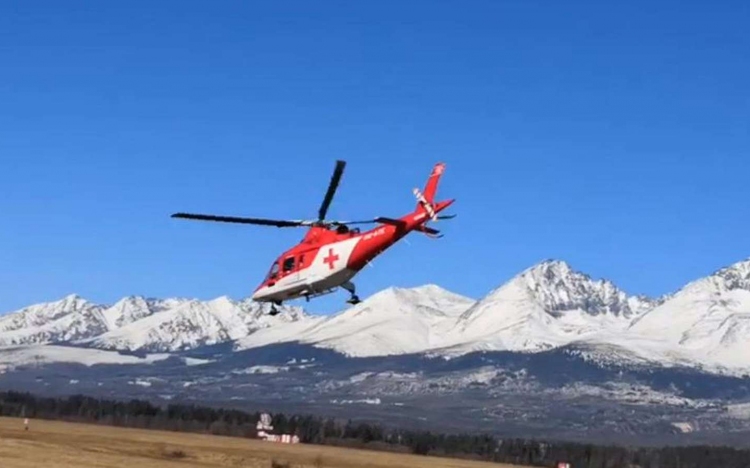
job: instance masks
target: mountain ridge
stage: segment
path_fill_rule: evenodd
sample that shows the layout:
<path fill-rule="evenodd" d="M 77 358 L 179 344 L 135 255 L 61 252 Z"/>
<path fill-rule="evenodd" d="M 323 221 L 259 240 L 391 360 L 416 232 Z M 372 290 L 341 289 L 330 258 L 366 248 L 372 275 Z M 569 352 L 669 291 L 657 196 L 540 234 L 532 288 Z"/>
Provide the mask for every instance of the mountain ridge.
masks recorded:
<path fill-rule="evenodd" d="M 620 349 L 623 354 L 665 364 L 686 362 L 711 367 L 750 368 L 750 358 L 739 351 L 750 341 L 750 259 L 737 262 L 689 283 L 673 293 L 656 298 L 628 294 L 607 279 L 595 279 L 560 260 L 546 259 L 524 270 L 477 300 L 457 294 L 432 283 L 412 288 L 389 287 L 365 299 L 361 303 L 332 315 L 312 315 L 299 307 L 284 306 L 284 312 L 276 317 L 267 316 L 268 306 L 245 298 L 237 300 L 222 296 L 206 301 L 183 298 L 160 299 L 129 295 L 110 305 L 93 304 L 75 293 L 57 301 L 32 305 L 0 317 L 0 346 L 63 344 L 127 351 L 170 352 L 229 342 L 236 351 L 270 344 L 299 342 L 359 357 L 422 353 L 452 356 L 478 351 L 538 352 L 578 344 L 583 348 Z"/>

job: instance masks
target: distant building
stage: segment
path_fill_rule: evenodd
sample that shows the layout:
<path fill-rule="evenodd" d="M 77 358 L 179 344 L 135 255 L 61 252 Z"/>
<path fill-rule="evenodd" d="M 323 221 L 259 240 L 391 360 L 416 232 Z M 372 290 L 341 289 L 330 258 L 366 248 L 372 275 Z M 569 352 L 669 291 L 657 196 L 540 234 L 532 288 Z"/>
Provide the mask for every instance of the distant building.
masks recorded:
<path fill-rule="evenodd" d="M 300 442 L 298 435 L 282 434 L 278 435 L 272 433 L 273 429 L 271 417 L 269 414 L 265 413 L 261 415 L 259 420 L 256 425 L 257 437 L 265 441 L 283 443 L 290 443 L 295 444 Z"/>

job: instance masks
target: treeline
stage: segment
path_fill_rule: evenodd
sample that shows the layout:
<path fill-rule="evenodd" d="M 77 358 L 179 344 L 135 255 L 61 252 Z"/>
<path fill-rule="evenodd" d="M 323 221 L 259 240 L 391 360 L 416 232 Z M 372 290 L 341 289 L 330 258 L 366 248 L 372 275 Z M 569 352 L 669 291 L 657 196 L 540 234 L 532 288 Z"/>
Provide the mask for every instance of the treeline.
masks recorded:
<path fill-rule="evenodd" d="M 465 458 L 554 468 L 558 462 L 569 462 L 573 468 L 700 468 L 704 467 L 745 468 L 750 467 L 750 451 L 723 447 L 702 446 L 694 447 L 633 448 L 561 442 L 551 443 L 519 439 L 500 439 L 487 435 L 463 434 L 441 434 L 426 432 L 386 429 L 377 425 L 305 415 L 272 414 L 275 433 L 295 434 L 305 443 L 360 447 L 372 449 Z M 206 433 L 229 436 L 256 437 L 256 424 L 261 414 L 235 410 L 180 404 L 169 404 L 162 407 L 141 400 L 119 401 L 93 398 L 79 395 L 62 398 L 38 397 L 28 393 L 0 392 L 0 415 L 5 416 L 52 419 L 149 429 Z"/>

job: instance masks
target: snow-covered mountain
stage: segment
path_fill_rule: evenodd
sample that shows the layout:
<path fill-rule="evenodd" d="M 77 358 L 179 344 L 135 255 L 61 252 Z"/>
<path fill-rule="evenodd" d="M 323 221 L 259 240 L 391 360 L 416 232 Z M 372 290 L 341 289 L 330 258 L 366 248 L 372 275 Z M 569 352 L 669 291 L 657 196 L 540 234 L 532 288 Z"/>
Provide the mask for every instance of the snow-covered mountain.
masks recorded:
<path fill-rule="evenodd" d="M 645 338 L 671 352 L 682 353 L 693 360 L 716 366 L 735 368 L 740 367 L 750 368 L 750 258 L 720 270 L 709 276 L 690 283 L 673 295 L 669 300 L 633 321 L 628 330 L 628 336 Z"/>
<path fill-rule="evenodd" d="M 0 346 L 9 346 L 23 344 L 41 344 L 55 342 L 67 342 L 97 336 L 108 330 L 108 322 L 103 314 L 105 307 L 93 304 L 76 295 L 70 295 L 58 301 L 29 306 L 17 312 L 0 317 Z"/>
<path fill-rule="evenodd" d="M 540 351 L 565 345 L 574 341 L 591 337 L 605 330 L 625 330 L 631 321 L 653 308 L 657 301 L 641 297 L 629 296 L 607 280 L 595 280 L 585 274 L 575 271 L 565 262 L 548 260 L 528 269 L 498 288 L 460 315 L 452 331 L 453 351 L 461 353 L 480 350 Z"/>
<path fill-rule="evenodd" d="M 387 288 L 333 315 L 311 316 L 292 306 L 273 318 L 264 304 L 221 297 L 209 301 L 127 297 L 112 305 L 97 305 L 76 296 L 33 306 L 0 317 L 0 387 L 6 389 L 56 395 L 73 393 L 127 400 L 133 398 L 191 403 L 208 401 L 275 407 L 285 404 L 344 417 L 375 417 L 400 423 L 431 424 L 456 430 L 506 430 L 509 437 L 526 430 L 532 436 L 568 437 L 575 433 L 583 440 L 601 437 L 622 442 L 624 436 L 641 437 L 651 443 L 656 436 L 674 436 L 675 427 L 691 427 L 724 443 L 729 433 L 746 442 L 750 421 L 742 410 L 750 397 L 750 259 L 717 271 L 659 299 L 628 295 L 608 280 L 593 279 L 560 261 L 545 261 L 524 271 L 477 300 L 458 295 L 433 285 L 410 288 Z"/>
<path fill-rule="evenodd" d="M 34 305 L 13 313 L 0 317 L 0 346 L 64 343 L 107 349 L 133 351 L 174 351 L 239 339 L 259 329 L 276 325 L 305 319 L 307 315 L 299 308 L 286 306 L 281 309 L 285 312 L 274 317 L 268 315 L 269 305 L 254 302 L 250 300 L 234 301 L 224 296 L 207 302 L 187 299 L 149 299 L 138 296 L 126 297 L 111 306 L 93 304 L 76 295 L 71 295 L 59 301 Z"/>
<path fill-rule="evenodd" d="M 120 300 L 112 306 L 103 311 L 103 315 L 106 321 L 109 330 L 114 330 L 149 316 L 155 313 L 175 308 L 189 301 L 188 300 L 176 298 L 163 300 L 146 298 L 139 296 L 130 296 Z"/>
<path fill-rule="evenodd" d="M 289 329 L 289 334 L 271 330 L 253 334 L 238 342 L 237 349 L 246 349 L 277 342 L 296 341 L 338 351 L 349 356 L 378 356 L 417 353 L 443 346 L 455 319 L 465 310 L 473 304 L 474 300 L 456 294 L 434 285 L 427 285 L 415 288 L 389 288 L 373 295 L 362 302 L 338 314 L 319 320 L 308 327 Z"/>
<path fill-rule="evenodd" d="M 459 355 L 481 350 L 540 351 L 565 345 L 577 340 L 593 337 L 606 330 L 626 330 L 632 320 L 654 307 L 659 301 L 627 295 L 608 281 L 596 280 L 576 271 L 562 261 L 545 261 L 523 272 L 479 301 L 455 294 L 433 285 L 409 289 L 389 288 L 340 313 L 321 320 L 309 327 L 284 330 L 271 329 L 248 336 L 237 343 L 237 349 L 246 349 L 275 343 L 295 341 L 335 350 L 347 355 L 360 357 L 429 352 L 433 354 Z"/>
<path fill-rule="evenodd" d="M 227 297 L 222 297 L 209 301 L 188 300 L 176 302 L 173 306 L 145 316 L 89 340 L 80 341 L 79 344 L 87 344 L 98 348 L 158 351 L 173 351 L 194 348 L 203 345 L 210 345 L 239 339 L 261 328 L 304 318 L 304 313 L 299 309 L 287 307 L 286 314 L 273 317 L 267 315 L 270 308 L 268 304 L 255 303 L 248 301 L 234 301 Z"/>
<path fill-rule="evenodd" d="M 607 280 L 595 279 L 576 271 L 564 262 L 549 260 L 527 269 L 477 301 L 431 285 L 414 288 L 388 288 L 334 315 L 309 317 L 301 308 L 289 307 L 277 317 L 267 316 L 268 306 L 245 299 L 238 301 L 223 297 L 212 300 L 125 298 L 111 306 L 95 305 L 75 295 L 56 302 L 32 306 L 0 318 L 0 346 L 58 343 L 126 351 L 172 352 L 225 342 L 233 342 L 232 350 L 239 351 L 281 343 L 300 343 L 333 350 L 351 357 L 388 356 L 416 353 L 454 357 L 477 351 L 541 352 L 564 347 L 601 361 L 626 361 L 668 366 L 693 366 L 712 371 L 750 373 L 750 260 L 743 261 L 691 283 L 675 293 L 656 299 L 629 295 Z"/>

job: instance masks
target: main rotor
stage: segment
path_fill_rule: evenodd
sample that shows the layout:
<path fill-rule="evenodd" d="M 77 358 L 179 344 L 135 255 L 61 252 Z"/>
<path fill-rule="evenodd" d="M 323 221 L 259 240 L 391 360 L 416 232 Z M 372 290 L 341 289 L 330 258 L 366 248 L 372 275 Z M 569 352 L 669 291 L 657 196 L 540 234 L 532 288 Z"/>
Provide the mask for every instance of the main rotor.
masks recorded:
<path fill-rule="evenodd" d="M 336 164 L 327 189 L 318 211 L 318 215 L 317 219 L 307 220 L 279 220 L 273 219 L 209 215 L 205 214 L 183 213 L 175 213 L 170 217 L 175 218 L 220 222 L 261 225 L 280 227 L 312 227 L 312 226 L 329 228 L 330 227 L 354 224 L 365 224 L 378 222 L 378 219 L 359 221 L 348 221 L 326 220 L 325 218 L 331 203 L 338 187 L 347 162 L 337 159 Z"/>

